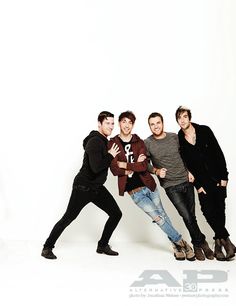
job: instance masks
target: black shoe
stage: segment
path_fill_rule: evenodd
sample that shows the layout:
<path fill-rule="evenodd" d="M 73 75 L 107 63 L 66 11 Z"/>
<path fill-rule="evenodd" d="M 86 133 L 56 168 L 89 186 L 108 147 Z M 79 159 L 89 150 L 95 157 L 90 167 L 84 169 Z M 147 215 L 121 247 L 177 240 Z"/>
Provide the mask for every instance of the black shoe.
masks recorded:
<path fill-rule="evenodd" d="M 107 245 L 103 247 L 102 246 L 98 246 L 96 252 L 101 254 L 105 253 L 104 254 L 108 255 L 115 256 L 119 255 L 119 253 L 115 251 L 112 250 L 109 245 Z"/>
<path fill-rule="evenodd" d="M 48 259 L 57 259 L 57 258 L 52 251 L 52 249 L 50 248 L 44 247 L 42 251 L 41 256 L 42 256 Z"/>

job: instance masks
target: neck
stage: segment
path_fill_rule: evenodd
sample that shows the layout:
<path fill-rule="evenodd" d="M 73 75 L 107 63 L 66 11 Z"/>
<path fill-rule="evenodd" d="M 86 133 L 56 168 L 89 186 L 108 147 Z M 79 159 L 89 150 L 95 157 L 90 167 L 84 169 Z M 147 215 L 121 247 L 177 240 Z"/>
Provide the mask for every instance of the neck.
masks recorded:
<path fill-rule="evenodd" d="M 195 134 L 195 129 L 191 123 L 190 123 L 189 127 L 184 130 L 183 131 L 185 135 L 191 135 Z"/>
<path fill-rule="evenodd" d="M 107 134 L 106 136 L 103 132 L 102 134 L 102 131 L 98 130 L 98 132 L 106 138 L 107 138 Z"/>
<path fill-rule="evenodd" d="M 153 134 L 154 138 L 157 139 L 162 139 L 166 137 L 166 133 L 164 132 L 159 135 L 157 135 Z"/>
<path fill-rule="evenodd" d="M 124 135 L 126 134 L 120 133 L 119 136 L 124 142 L 129 142 L 131 139 L 132 138 L 132 134 Z"/>

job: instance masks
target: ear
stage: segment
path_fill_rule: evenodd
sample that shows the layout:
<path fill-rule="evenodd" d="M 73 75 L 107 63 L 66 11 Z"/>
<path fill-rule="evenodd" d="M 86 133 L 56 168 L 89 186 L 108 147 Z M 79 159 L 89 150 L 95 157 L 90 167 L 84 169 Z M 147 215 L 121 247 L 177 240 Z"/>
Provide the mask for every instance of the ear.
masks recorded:
<path fill-rule="evenodd" d="M 101 124 L 99 120 L 98 123 L 98 128 L 101 128 Z"/>

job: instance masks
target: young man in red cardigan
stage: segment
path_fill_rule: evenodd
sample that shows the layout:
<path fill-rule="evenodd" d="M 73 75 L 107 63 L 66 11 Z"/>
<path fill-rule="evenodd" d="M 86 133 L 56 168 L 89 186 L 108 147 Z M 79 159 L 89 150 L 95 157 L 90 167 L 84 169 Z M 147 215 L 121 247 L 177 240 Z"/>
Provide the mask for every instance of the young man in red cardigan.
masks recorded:
<path fill-rule="evenodd" d="M 110 169 L 114 175 L 118 176 L 118 181 L 119 193 L 122 197 L 126 191 L 130 196 L 136 205 L 152 218 L 153 222 L 157 224 L 168 237 L 172 243 L 174 251 L 174 255 L 177 260 L 184 260 L 185 258 L 189 260 L 195 260 L 195 255 L 192 249 L 173 226 L 163 207 L 155 181 L 151 174 L 147 171 L 146 148 L 144 143 L 137 134 L 132 134 L 132 130 L 136 119 L 134 113 L 127 111 L 120 114 L 119 119 L 120 133 L 109 141 L 109 148 L 116 144 L 119 146 L 120 153 L 115 157 L 111 163 Z"/>

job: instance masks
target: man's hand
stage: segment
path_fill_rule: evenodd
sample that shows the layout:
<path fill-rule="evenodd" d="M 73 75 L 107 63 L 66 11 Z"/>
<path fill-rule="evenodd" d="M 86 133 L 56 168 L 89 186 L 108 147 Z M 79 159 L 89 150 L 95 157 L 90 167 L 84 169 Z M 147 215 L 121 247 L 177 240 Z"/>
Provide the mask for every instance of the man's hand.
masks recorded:
<path fill-rule="evenodd" d="M 143 154 L 140 154 L 138 157 L 137 162 L 143 162 L 146 158 L 147 157 Z"/>
<path fill-rule="evenodd" d="M 189 182 L 193 183 L 195 179 L 191 172 L 188 171 L 188 178 Z"/>
<path fill-rule="evenodd" d="M 229 181 L 223 180 L 221 180 L 220 185 L 218 182 L 217 186 L 219 186 L 226 187 L 228 182 Z"/>
<path fill-rule="evenodd" d="M 120 147 L 116 144 L 114 142 L 110 150 L 108 150 L 108 154 L 109 152 L 115 159 L 116 155 L 118 155 L 120 153 L 119 148 Z"/>
<path fill-rule="evenodd" d="M 122 169 L 126 169 L 127 167 L 127 163 L 126 162 L 118 161 L 117 162 L 118 167 Z"/>
<path fill-rule="evenodd" d="M 199 194 L 202 193 L 206 194 L 206 192 L 203 187 L 199 188 L 197 191 Z"/>
<path fill-rule="evenodd" d="M 133 173 L 133 171 L 131 170 L 125 170 L 125 175 L 132 175 Z"/>
<path fill-rule="evenodd" d="M 155 174 L 159 176 L 161 178 L 165 178 L 167 170 L 166 168 L 157 169 L 156 167 L 155 172 Z"/>

